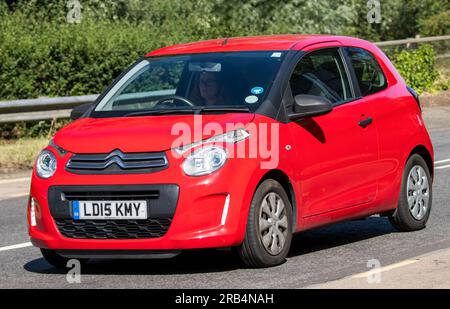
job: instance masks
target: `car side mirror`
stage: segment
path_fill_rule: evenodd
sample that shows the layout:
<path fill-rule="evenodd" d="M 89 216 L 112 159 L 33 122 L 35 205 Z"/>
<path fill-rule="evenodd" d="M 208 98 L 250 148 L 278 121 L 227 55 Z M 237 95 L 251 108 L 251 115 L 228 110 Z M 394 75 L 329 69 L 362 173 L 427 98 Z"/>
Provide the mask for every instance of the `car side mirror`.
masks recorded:
<path fill-rule="evenodd" d="M 93 105 L 93 103 L 87 103 L 80 105 L 72 109 L 70 116 L 71 119 L 74 120 L 78 119 L 86 113 Z"/>
<path fill-rule="evenodd" d="M 293 113 L 288 116 L 292 120 L 296 120 L 301 118 L 322 115 L 330 112 L 333 108 L 331 101 L 325 98 L 320 96 L 306 95 L 301 94 L 295 96 L 295 105 L 294 103 Z"/>

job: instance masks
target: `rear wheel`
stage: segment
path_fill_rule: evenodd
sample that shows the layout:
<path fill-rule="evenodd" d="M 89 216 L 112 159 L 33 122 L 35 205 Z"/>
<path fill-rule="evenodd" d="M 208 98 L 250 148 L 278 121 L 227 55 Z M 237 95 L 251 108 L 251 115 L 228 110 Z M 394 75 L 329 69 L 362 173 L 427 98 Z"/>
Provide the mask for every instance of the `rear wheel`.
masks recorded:
<path fill-rule="evenodd" d="M 292 238 L 292 208 L 287 195 L 282 186 L 276 180 L 268 179 L 260 184 L 255 193 L 250 207 L 247 224 L 245 238 L 243 244 L 237 249 L 242 260 L 247 266 L 254 267 L 265 267 L 277 265 L 283 263 L 289 251 L 290 245 Z"/>
<path fill-rule="evenodd" d="M 429 169 L 423 158 L 419 154 L 414 154 L 408 160 L 403 173 L 402 186 L 398 206 L 394 212 L 389 218 L 392 225 L 399 231 L 410 231 L 419 230 L 425 228 L 427 221 L 429 217 L 432 204 L 432 182 Z"/>
<path fill-rule="evenodd" d="M 47 249 L 41 249 L 41 252 L 45 260 L 50 264 L 55 267 L 59 269 L 63 269 L 67 267 L 67 262 L 71 259 L 62 256 L 53 250 Z M 88 260 L 84 259 L 78 259 L 82 265 L 83 264 Z"/>

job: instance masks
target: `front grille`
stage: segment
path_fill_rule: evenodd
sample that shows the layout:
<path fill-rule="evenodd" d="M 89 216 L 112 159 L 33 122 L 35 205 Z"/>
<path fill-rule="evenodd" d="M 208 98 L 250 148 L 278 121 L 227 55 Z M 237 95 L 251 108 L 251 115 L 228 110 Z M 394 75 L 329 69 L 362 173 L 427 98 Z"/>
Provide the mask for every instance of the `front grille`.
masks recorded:
<path fill-rule="evenodd" d="M 138 220 L 86 220 L 56 219 L 55 221 L 59 230 L 65 237 L 81 239 L 130 239 L 155 238 L 164 236 L 170 226 L 172 219 L 170 218 L 154 218 L 156 219 Z"/>
<path fill-rule="evenodd" d="M 66 170 L 73 173 L 82 174 L 112 174 L 135 173 L 146 173 L 159 171 L 168 167 L 168 161 L 164 152 L 134 153 L 123 153 L 117 149 L 110 153 L 102 154 L 74 154 L 69 160 L 66 166 Z"/>

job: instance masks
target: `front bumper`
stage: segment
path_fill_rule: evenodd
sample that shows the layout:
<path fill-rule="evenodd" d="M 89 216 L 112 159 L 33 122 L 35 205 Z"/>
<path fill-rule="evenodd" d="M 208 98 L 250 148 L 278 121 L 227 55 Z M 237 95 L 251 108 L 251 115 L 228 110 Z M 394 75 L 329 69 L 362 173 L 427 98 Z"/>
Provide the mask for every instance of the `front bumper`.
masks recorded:
<path fill-rule="evenodd" d="M 49 179 L 41 179 L 33 171 L 30 199 L 28 206 L 28 223 L 31 242 L 37 247 L 56 250 L 173 250 L 226 247 L 239 245 L 243 241 L 248 211 L 253 193 L 257 183 L 254 173 L 259 167 L 257 160 L 245 159 L 237 159 L 229 160 L 223 168 L 210 175 L 199 177 L 188 177 L 181 171 L 180 160 L 169 156 L 169 169 L 149 174 L 115 175 L 78 175 L 67 172 L 64 168 L 70 155 L 58 157 L 57 173 Z M 178 194 L 173 211 L 170 226 L 162 237 L 131 239 L 87 239 L 73 238 L 65 236 L 58 227 L 55 218 L 66 218 L 70 215 L 69 204 L 65 206 L 59 201 L 55 201 L 55 190 L 68 187 L 81 189 L 109 187 L 126 187 L 142 186 L 169 186 L 177 188 Z M 35 210 L 36 226 L 30 226 L 30 203 L 32 197 L 35 201 Z M 171 203 L 166 203 L 166 209 L 163 202 L 159 207 L 149 212 L 156 217 L 171 207 Z M 239 176 L 234 172 L 239 169 Z"/>

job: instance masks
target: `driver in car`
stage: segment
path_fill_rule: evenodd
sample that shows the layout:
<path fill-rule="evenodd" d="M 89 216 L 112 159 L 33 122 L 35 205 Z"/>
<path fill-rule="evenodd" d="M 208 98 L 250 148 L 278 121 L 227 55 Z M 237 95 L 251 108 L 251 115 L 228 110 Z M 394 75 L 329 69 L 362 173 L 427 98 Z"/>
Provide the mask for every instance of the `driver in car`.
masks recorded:
<path fill-rule="evenodd" d="M 230 105 L 232 101 L 230 97 L 230 91 L 227 91 L 226 83 L 224 75 L 222 73 L 212 72 L 207 72 L 205 71 L 200 73 L 198 80 L 197 87 L 194 87 L 192 95 L 192 100 L 199 105 L 208 106 L 221 106 Z"/>
<path fill-rule="evenodd" d="M 221 98 L 222 86 L 220 82 L 220 77 L 218 73 L 208 72 L 201 72 L 199 79 L 199 92 L 201 99 L 202 103 L 207 106 L 218 105 L 220 104 Z"/>

